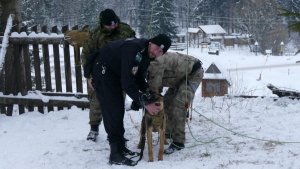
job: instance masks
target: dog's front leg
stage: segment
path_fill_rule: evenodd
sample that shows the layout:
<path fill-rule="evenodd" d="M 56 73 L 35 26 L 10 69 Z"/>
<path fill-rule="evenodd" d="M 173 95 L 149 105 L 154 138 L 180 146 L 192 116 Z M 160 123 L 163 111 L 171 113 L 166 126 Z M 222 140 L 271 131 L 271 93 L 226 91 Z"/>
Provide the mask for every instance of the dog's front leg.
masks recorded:
<path fill-rule="evenodd" d="M 153 126 L 151 125 L 149 126 L 147 126 L 147 138 L 148 148 L 149 162 L 153 162 L 153 151 L 152 136 Z"/>
<path fill-rule="evenodd" d="M 163 154 L 164 148 L 165 136 L 166 120 L 165 115 L 162 120 L 162 122 L 159 128 L 160 140 L 160 144 L 158 156 L 158 160 L 163 160 Z"/>

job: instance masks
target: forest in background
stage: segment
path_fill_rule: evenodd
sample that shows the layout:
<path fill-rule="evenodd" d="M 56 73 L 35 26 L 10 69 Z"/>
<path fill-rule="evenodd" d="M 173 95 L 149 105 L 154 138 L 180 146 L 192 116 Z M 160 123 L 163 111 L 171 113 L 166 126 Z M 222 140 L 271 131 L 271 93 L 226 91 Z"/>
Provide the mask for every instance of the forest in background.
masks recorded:
<path fill-rule="evenodd" d="M 293 17 L 287 18 L 278 15 L 280 7 L 295 12 L 300 12 L 300 0 L 190 0 L 186 1 L 176 0 L 1 0 L 1 3 L 16 1 L 21 7 L 20 21 L 29 27 L 35 24 L 53 26 L 55 25 L 60 26 L 67 25 L 72 26 L 77 25 L 81 26 L 88 25 L 92 28 L 96 26 L 99 22 L 98 18 L 100 11 L 106 8 L 110 8 L 116 11 L 121 20 L 131 25 L 140 37 L 148 38 L 157 33 L 166 33 L 174 38 L 177 34 L 185 32 L 187 27 L 196 27 L 200 25 L 215 24 L 221 25 L 228 33 L 243 34 L 251 35 L 254 41 L 258 41 L 262 49 L 275 48 L 279 48 L 281 42 L 295 41 L 295 34 L 299 39 L 299 34 L 289 31 L 288 24 L 298 19 Z M 0 32 L 3 32 L 4 27 L 2 22 Z M 1 4 L 0 9 L 1 16 L 3 10 Z"/>

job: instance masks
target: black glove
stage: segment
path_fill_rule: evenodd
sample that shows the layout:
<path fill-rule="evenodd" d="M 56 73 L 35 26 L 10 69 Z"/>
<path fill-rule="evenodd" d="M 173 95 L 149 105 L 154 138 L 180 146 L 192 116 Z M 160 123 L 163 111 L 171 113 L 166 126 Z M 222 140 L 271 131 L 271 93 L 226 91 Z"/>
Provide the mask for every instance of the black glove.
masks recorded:
<path fill-rule="evenodd" d="M 130 105 L 131 110 L 138 111 L 139 111 L 140 107 L 141 108 L 140 104 L 135 101 L 132 101 L 131 106 Z"/>

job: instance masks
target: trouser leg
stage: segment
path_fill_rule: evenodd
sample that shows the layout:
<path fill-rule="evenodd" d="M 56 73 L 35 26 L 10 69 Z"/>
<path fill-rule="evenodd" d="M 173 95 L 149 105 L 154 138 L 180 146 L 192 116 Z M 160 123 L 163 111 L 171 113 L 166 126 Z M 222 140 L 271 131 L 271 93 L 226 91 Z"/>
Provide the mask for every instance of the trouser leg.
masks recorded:
<path fill-rule="evenodd" d="M 88 91 L 89 100 L 90 104 L 89 119 L 89 124 L 92 126 L 99 126 L 101 124 L 102 118 L 102 113 L 100 103 L 97 97 L 96 96 L 96 92 L 93 90 L 89 88 Z"/>
<path fill-rule="evenodd" d="M 105 74 L 101 74 L 100 79 L 96 81 L 95 80 L 96 84 L 97 95 L 101 103 L 102 113 L 104 125 L 106 131 L 108 135 L 108 139 L 110 143 L 114 143 L 119 142 L 124 139 L 123 138 L 124 132 L 125 132 L 123 124 L 124 114 L 124 105 L 123 94 L 119 78 L 114 76 L 111 72 L 107 70 Z"/>
<path fill-rule="evenodd" d="M 184 81 L 179 85 L 177 90 L 174 90 L 174 93 L 175 97 L 170 97 L 169 106 L 172 107 L 171 111 L 170 111 L 168 116 L 169 120 L 171 117 L 170 123 L 167 124 L 172 128 L 171 130 L 173 142 L 181 143 L 184 144 L 185 142 L 185 125 L 186 121 L 187 109 L 186 105 L 190 105 L 193 101 L 195 93 L 198 87 L 201 82 L 203 75 L 203 71 L 201 68 L 188 77 L 188 82 Z"/>

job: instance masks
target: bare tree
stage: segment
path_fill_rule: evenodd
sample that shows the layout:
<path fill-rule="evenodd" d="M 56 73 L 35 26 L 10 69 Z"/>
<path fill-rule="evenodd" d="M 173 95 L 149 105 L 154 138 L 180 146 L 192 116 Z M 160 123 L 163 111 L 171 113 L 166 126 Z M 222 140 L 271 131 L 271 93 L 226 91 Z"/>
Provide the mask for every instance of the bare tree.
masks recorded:
<path fill-rule="evenodd" d="M 273 52 L 278 53 L 280 42 L 285 40 L 287 29 L 283 26 L 282 18 L 278 17 L 277 7 L 278 8 L 277 4 L 275 0 L 241 0 L 240 2 L 235 4 L 233 8 L 235 10 L 233 11 L 235 22 L 235 26 L 240 32 L 245 33 L 251 35 L 254 40 L 258 42 L 263 52 L 266 49 L 273 49 Z"/>

